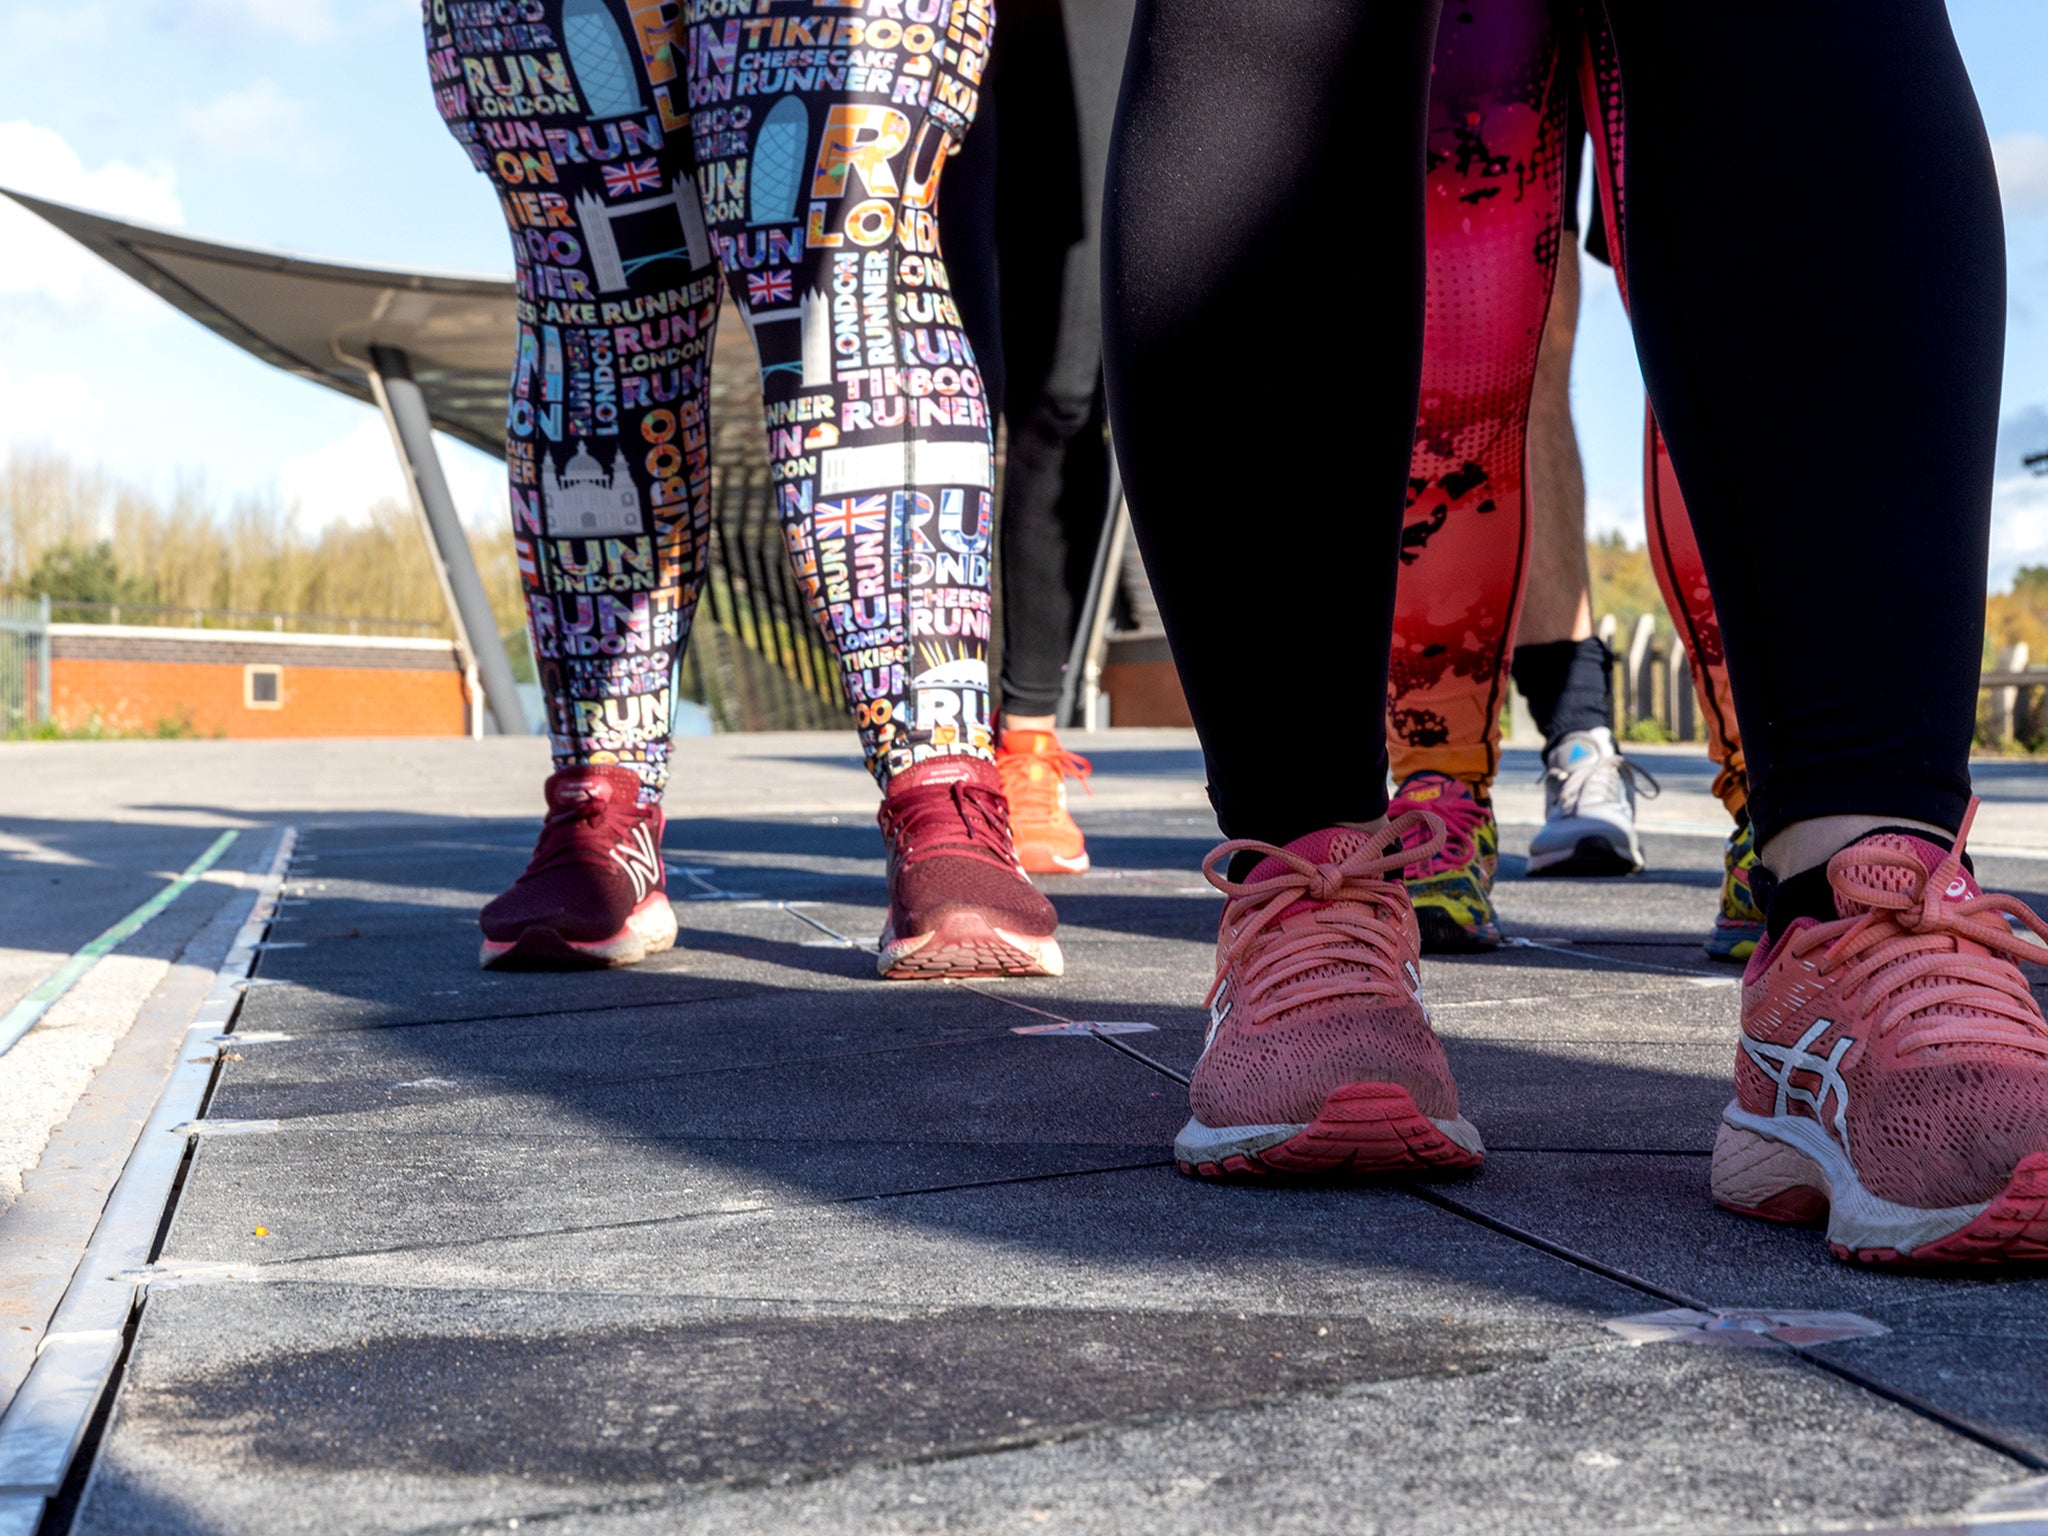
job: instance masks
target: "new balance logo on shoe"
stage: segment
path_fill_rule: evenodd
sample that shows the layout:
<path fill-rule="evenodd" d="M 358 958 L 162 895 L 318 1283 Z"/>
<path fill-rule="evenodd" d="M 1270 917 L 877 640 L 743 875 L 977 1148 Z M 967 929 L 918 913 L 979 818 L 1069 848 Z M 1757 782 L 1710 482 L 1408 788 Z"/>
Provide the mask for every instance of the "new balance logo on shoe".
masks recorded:
<path fill-rule="evenodd" d="M 644 824 L 631 828 L 629 843 L 611 849 L 609 855 L 625 872 L 633 884 L 636 901 L 644 899 L 659 882 L 662 874 L 660 858 L 652 833 Z"/>
<path fill-rule="evenodd" d="M 1846 1145 L 1847 1088 L 1838 1067 L 1855 1042 L 1846 1036 L 1836 1041 L 1828 1056 L 1816 1055 L 1809 1049 L 1835 1022 L 1821 1017 L 1792 1046 L 1781 1046 L 1742 1035 L 1740 1044 L 1761 1072 L 1776 1085 L 1775 1117 L 1787 1117 L 1789 1105 L 1797 1103 L 1810 1109 L 1815 1121 L 1830 1120 L 1838 1138 Z M 1797 1086 L 1791 1081 L 1795 1073 L 1807 1073 L 1818 1080 L 1818 1087 L 1813 1089 Z M 1825 1114 L 1825 1107 L 1831 1093 L 1834 1101 L 1832 1117 Z"/>

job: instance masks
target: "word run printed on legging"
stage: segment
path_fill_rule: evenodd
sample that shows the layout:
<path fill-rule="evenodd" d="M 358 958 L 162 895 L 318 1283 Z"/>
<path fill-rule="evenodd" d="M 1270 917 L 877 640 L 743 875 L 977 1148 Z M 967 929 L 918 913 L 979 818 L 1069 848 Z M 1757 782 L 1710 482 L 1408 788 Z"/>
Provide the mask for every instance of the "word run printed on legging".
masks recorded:
<path fill-rule="evenodd" d="M 519 562 L 558 766 L 607 761 L 636 767 L 651 795 L 665 782 L 673 672 L 707 574 L 710 493 L 709 372 L 721 274 L 760 357 L 775 494 L 789 556 L 838 663 L 872 771 L 880 778 L 936 754 L 990 752 L 991 437 L 982 379 L 962 329 L 938 245 L 935 203 L 943 162 L 972 120 L 995 15 L 985 0 L 424 0 L 429 64 L 441 115 L 498 192 L 516 250 L 519 342 L 507 420 L 507 459 Z"/>

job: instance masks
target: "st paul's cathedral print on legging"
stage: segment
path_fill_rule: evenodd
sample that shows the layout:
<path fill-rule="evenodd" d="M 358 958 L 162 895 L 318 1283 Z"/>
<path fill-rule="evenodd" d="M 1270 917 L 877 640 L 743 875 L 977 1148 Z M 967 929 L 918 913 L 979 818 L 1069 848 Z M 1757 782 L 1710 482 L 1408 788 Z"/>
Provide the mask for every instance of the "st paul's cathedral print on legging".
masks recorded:
<path fill-rule="evenodd" d="M 986 0 L 423 0 L 430 71 L 440 113 L 496 190 L 514 242 L 519 342 L 507 418 L 507 453 L 514 533 L 557 768 L 607 762 L 635 768 L 651 800 L 666 782 L 673 672 L 709 571 L 709 370 L 722 276 L 760 357 L 775 495 L 789 555 L 838 663 L 871 771 L 880 779 L 934 755 L 992 753 L 987 654 L 990 621 L 991 437 L 981 378 L 958 320 L 938 243 L 935 201 L 944 159 L 971 123 L 995 15 Z"/>

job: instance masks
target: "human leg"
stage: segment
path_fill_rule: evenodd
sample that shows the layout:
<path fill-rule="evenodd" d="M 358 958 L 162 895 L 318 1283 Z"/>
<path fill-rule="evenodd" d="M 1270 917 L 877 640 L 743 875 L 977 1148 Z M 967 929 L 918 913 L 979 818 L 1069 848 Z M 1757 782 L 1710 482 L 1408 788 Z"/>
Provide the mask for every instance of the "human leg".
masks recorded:
<path fill-rule="evenodd" d="M 1408 873 L 1427 952 L 1490 948 L 1501 940 L 1490 894 L 1499 846 L 1490 800 L 1515 622 L 1528 560 L 1527 426 L 1545 327 L 1562 203 L 1564 130 L 1569 89 L 1547 3 L 1496 1 L 1486 7 L 1446 10 L 1437 35 L 1431 82 L 1426 187 L 1428 308 L 1388 687 L 1390 745 L 1398 811 L 1424 805 L 1449 821 L 1453 835 L 1437 859 Z"/>
<path fill-rule="evenodd" d="M 1088 763 L 1059 744 L 1055 714 L 1106 516 L 1109 470 L 1101 387 L 1100 295 L 1102 183 L 1131 8 L 1129 0 L 1023 0 L 1006 8 L 999 48 L 1013 131 L 998 144 L 998 221 L 1005 344 L 1010 361 L 1007 455 L 999 530 L 1003 589 L 1002 733 L 998 756 L 1022 860 L 1032 872 L 1080 872 L 1089 866 L 1084 837 L 1067 810 L 1065 779 L 1086 776 Z"/>
<path fill-rule="evenodd" d="M 491 177 L 511 231 L 517 276 L 519 341 L 508 416 L 507 458 L 515 538 L 556 768 L 548 787 L 549 816 L 529 871 L 483 913 L 485 964 L 624 964 L 672 943 L 675 931 L 659 852 L 670 737 L 671 680 L 704 581 L 710 468 L 707 454 L 676 445 L 703 438 L 718 278 L 697 206 L 688 140 L 664 120 L 632 70 L 632 17 L 623 3 L 606 12 L 583 11 L 570 27 L 562 0 L 546 0 L 511 43 L 502 29 L 452 24 L 438 3 L 423 7 L 437 105 L 478 168 Z"/>
<path fill-rule="evenodd" d="M 1696 697 L 1702 702 L 1709 757 L 1719 768 L 1713 787 L 1735 821 L 1723 845 L 1723 877 L 1716 913 L 1703 948 L 1709 958 L 1745 963 L 1764 935 L 1764 919 L 1750 884 L 1758 863 L 1755 835 L 1746 810 L 1747 782 L 1720 630 L 1689 517 L 1653 411 L 1646 403 L 1644 494 L 1648 556 L 1659 589 L 1683 642 Z M 1608 255 L 1626 250 L 1624 132 L 1619 64 L 1604 14 L 1596 12 L 1585 32 L 1581 74 L 1598 189 L 1596 205 Z M 1614 268 L 1624 306 L 1628 295 L 1625 261 Z"/>
<path fill-rule="evenodd" d="M 1593 637 L 1589 571 L 1584 551 L 1585 485 L 1570 403 L 1569 385 L 1580 303 L 1580 259 L 1575 237 L 1568 231 L 1558 250 L 1555 277 L 1532 382 L 1528 429 L 1528 488 L 1532 525 L 1528 580 L 1514 638 L 1517 652 L 1528 646 L 1575 643 Z M 1566 154 L 1576 153 L 1579 146 L 1567 144 Z"/>
<path fill-rule="evenodd" d="M 1611 698 L 1611 656 L 1593 632 L 1584 527 L 1585 490 L 1568 392 L 1579 304 L 1579 259 L 1575 217 L 1568 217 L 1532 392 L 1529 437 L 1532 526 L 1529 582 L 1515 637 L 1512 674 L 1544 739 L 1545 822 L 1530 842 L 1526 871 L 1531 876 L 1607 876 L 1637 873 L 1645 866 L 1633 816 L 1640 775 L 1614 743 Z M 1565 153 L 1575 159 L 1583 153 L 1576 112 Z"/>
<path fill-rule="evenodd" d="M 1567 224 L 1558 254 L 1556 276 L 1532 387 L 1528 434 L 1529 495 L 1531 527 L 1528 580 L 1515 631 L 1512 674 L 1549 749 L 1569 734 L 1613 727 L 1607 649 L 1595 638 L 1585 537 L 1585 485 L 1570 401 L 1570 380 L 1580 302 L 1580 259 L 1574 227 Z M 1567 143 L 1567 156 L 1579 153 L 1579 146 Z"/>
<path fill-rule="evenodd" d="M 1211 794 L 1228 841 L 1210 857 L 1211 878 L 1226 894 L 1207 1045 L 1191 1086 L 1191 1118 L 1175 1145 L 1182 1166 L 1201 1175 L 1408 1172 L 1476 1164 L 1479 1142 L 1458 1115 L 1455 1085 L 1415 993 L 1418 935 L 1400 870 L 1442 847 L 1442 822 L 1421 810 L 1385 824 L 1385 736 L 1380 712 L 1352 707 L 1384 677 L 1419 375 L 1423 291 L 1422 186 L 1426 89 L 1437 7 L 1322 0 L 1259 8 L 1222 0 L 1141 0 L 1107 181 L 1104 280 L 1105 362 L 1113 425 L 1137 533 L 1208 763 Z M 1367 248 L 1386 262 L 1367 303 L 1327 304 L 1262 336 L 1262 379 L 1249 386 L 1238 371 L 1245 329 L 1282 297 L 1303 292 L 1304 259 L 1323 250 L 1365 208 L 1384 221 Z M 1321 421 L 1345 426 L 1344 477 L 1336 486 L 1314 454 L 1285 450 Z"/>
<path fill-rule="evenodd" d="M 985 388 L 950 289 L 934 211 L 945 161 L 973 120 L 994 16 L 987 0 L 911 0 L 897 16 L 829 15 L 804 0 L 771 0 L 742 20 L 712 0 L 686 0 L 675 26 L 686 31 L 693 134 L 711 242 L 760 357 L 772 467 L 786 542 L 815 616 L 837 657 L 871 771 L 886 793 L 881 818 L 890 849 L 891 908 L 879 965 L 889 977 L 1057 972 L 1061 964 L 1050 907 L 1018 872 L 993 758 L 987 658 L 991 611 L 991 440 Z M 677 29 L 668 46 L 681 58 L 685 39 Z"/>
<path fill-rule="evenodd" d="M 1378 711 L 1343 707 L 1335 668 L 1368 689 L 1384 674 L 1419 375 L 1422 267 L 1423 82 L 1434 42 L 1436 7 L 1324 0 L 1274 10 L 1218 0 L 1154 0 L 1139 7 L 1108 179 L 1104 264 L 1105 349 L 1111 416 L 1135 526 L 1207 760 L 1211 795 L 1226 833 L 1282 841 L 1337 822 L 1374 820 L 1385 812 L 1385 730 Z M 1315 323 L 1277 328 L 1263 362 L 1278 386 L 1248 387 L 1234 373 L 1245 325 L 1298 283 L 1304 253 L 1321 250 L 1360 208 L 1384 220 L 1376 301 L 1321 307 Z M 1334 488 L 1314 454 L 1280 452 L 1319 412 L 1342 410 L 1349 432 L 1343 486 Z M 1247 623 L 1281 626 L 1290 652 L 1315 664 L 1274 667 L 1269 643 L 1247 633 Z M 1315 750 L 1275 750 L 1288 737 Z"/>
<path fill-rule="evenodd" d="M 1823 2 L 1744 13 L 1609 0 L 1628 105 L 1626 194 L 1632 318 L 1651 396 L 1686 495 L 1725 642 L 1766 868 L 1769 936 L 1748 964 L 1736 1086 L 1714 1153 L 1714 1192 L 1726 1205 L 1779 1220 L 1826 1220 L 1837 1253 L 1868 1262 L 1986 1262 L 2048 1255 L 2048 1029 L 2014 960 L 2033 954 L 2008 924 L 2048 929 L 2015 900 L 1981 893 L 1960 853 L 1971 815 L 1969 772 L 2003 322 L 2003 242 L 1988 143 L 1941 4 L 1928 0 L 1888 7 L 1880 27 L 1860 8 Z M 1801 492 L 1815 444 L 1861 472 L 1855 502 Z M 1862 174 L 1812 179 L 1802 151 L 1849 139 L 1858 144 Z M 1740 217 L 1772 233 L 1772 242 L 1705 250 Z M 1800 358 L 1824 358 L 1835 387 L 1821 389 L 1782 352 L 1795 334 Z M 1886 213 L 1896 188 L 1913 197 L 1917 217 L 1902 227 Z M 1816 664 L 1846 641 L 1854 667 Z M 1718 127 L 1709 151 L 1696 128 L 1710 108 Z"/>

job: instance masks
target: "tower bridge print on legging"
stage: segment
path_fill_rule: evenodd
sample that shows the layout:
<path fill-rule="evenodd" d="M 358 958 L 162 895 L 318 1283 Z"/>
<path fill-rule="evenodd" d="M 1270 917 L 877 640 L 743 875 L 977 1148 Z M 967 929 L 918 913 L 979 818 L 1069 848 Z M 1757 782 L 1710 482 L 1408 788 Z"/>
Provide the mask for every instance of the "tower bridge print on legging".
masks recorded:
<path fill-rule="evenodd" d="M 992 752 L 987 665 L 991 448 L 986 392 L 949 290 L 934 210 L 945 162 L 973 119 L 994 22 L 987 0 L 762 0 L 737 16 L 724 0 L 526 0 L 514 25 L 496 5 L 423 0 L 423 21 L 437 104 L 452 133 L 494 183 L 514 242 L 520 338 L 506 425 L 516 550 L 558 767 L 611 762 L 634 768 L 651 799 L 666 781 L 669 685 L 706 578 L 710 516 L 709 364 L 722 287 L 727 287 L 761 358 L 776 505 L 793 570 L 839 667 L 877 778 L 937 755 Z M 592 572 L 590 549 L 597 539 L 655 555 Z"/>

